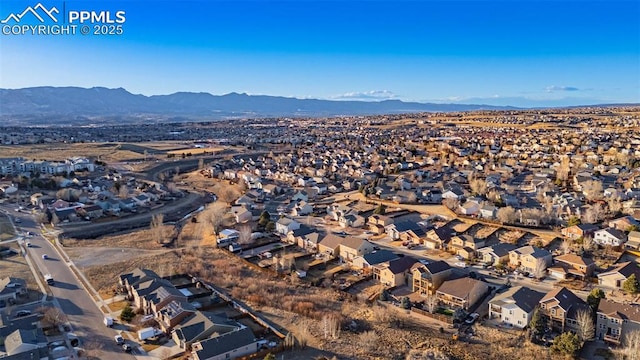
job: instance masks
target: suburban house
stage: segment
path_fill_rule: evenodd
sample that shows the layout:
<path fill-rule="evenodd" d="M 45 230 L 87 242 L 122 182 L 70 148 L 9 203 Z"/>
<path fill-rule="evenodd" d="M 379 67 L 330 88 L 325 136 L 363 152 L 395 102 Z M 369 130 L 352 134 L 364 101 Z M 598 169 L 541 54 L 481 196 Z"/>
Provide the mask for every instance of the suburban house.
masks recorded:
<path fill-rule="evenodd" d="M 326 254 L 331 257 L 335 257 L 339 256 L 340 250 L 340 246 L 344 238 L 341 237 L 334 234 L 330 233 L 320 240 L 318 244 L 318 252 L 322 254 Z"/>
<path fill-rule="evenodd" d="M 633 274 L 635 274 L 636 278 L 640 280 L 640 268 L 636 263 L 632 262 L 624 262 L 622 263 L 616 264 L 608 270 L 597 275 L 599 285 L 611 288 L 622 288 L 624 282 Z"/>
<path fill-rule="evenodd" d="M 480 209 L 480 215 L 482 218 L 489 219 L 493 219 L 496 217 L 497 211 L 498 208 L 496 206 L 489 204 L 484 204 Z"/>
<path fill-rule="evenodd" d="M 484 295 L 488 293 L 489 289 L 487 283 L 479 280 L 478 280 L 465 277 L 446 281 L 436 290 L 436 297 L 439 303 L 454 308 L 462 308 L 463 310 L 467 310 L 476 304 L 476 302 L 482 299 Z"/>
<path fill-rule="evenodd" d="M 452 272 L 452 268 L 444 261 L 440 260 L 440 261 L 425 263 L 422 262 L 414 264 L 411 269 L 412 275 L 412 291 L 422 295 L 434 295 L 436 291 L 450 276 Z"/>
<path fill-rule="evenodd" d="M 374 245 L 367 240 L 360 238 L 352 236 L 348 236 L 344 238 L 343 237 L 340 247 L 338 255 L 342 261 L 348 262 L 352 262 L 356 258 L 363 255 L 368 254 L 374 251 Z"/>
<path fill-rule="evenodd" d="M 378 274 L 378 278 L 381 284 L 388 287 L 393 287 L 410 284 L 411 275 L 411 267 L 419 261 L 409 256 L 405 256 L 382 264 L 376 265 L 376 273 Z"/>
<path fill-rule="evenodd" d="M 341 227 L 346 228 L 348 227 L 359 228 L 365 225 L 365 218 L 353 212 L 351 212 L 346 214 L 340 215 L 340 216 L 338 220 Z"/>
<path fill-rule="evenodd" d="M 366 271 L 370 271 L 373 266 L 384 263 L 392 261 L 399 258 L 398 255 L 388 250 L 382 249 L 384 250 L 379 250 L 354 258 L 352 262 L 352 266 L 357 269 L 363 269 Z"/>
<path fill-rule="evenodd" d="M 596 338 L 618 345 L 622 344 L 626 335 L 633 331 L 640 331 L 640 304 L 622 304 L 606 299 L 601 299 L 598 307 L 596 321 Z"/>
<path fill-rule="evenodd" d="M 259 350 L 259 343 L 252 331 L 248 328 L 244 326 L 237 330 L 231 331 L 218 336 L 201 341 L 192 344 L 192 356 L 194 360 L 219 360 L 234 359 L 255 353 Z"/>
<path fill-rule="evenodd" d="M 589 236 L 593 236 L 594 232 L 600 228 L 596 225 L 590 224 L 579 224 L 563 228 L 561 231 L 562 235 L 570 239 L 575 240 Z"/>
<path fill-rule="evenodd" d="M 276 222 L 276 232 L 282 235 L 286 236 L 289 232 L 300 228 L 300 223 L 299 223 L 293 219 L 285 217 L 283 217 Z"/>
<path fill-rule="evenodd" d="M 629 231 L 630 228 L 635 227 L 640 227 L 640 222 L 639 222 L 633 217 L 628 215 L 620 218 L 619 218 L 609 221 L 608 226 L 624 232 Z"/>
<path fill-rule="evenodd" d="M 506 243 L 500 243 L 495 245 L 479 249 L 479 256 L 482 262 L 486 264 L 492 265 L 503 264 L 509 263 L 509 253 L 517 248 L 517 246 L 512 244 Z"/>
<path fill-rule="evenodd" d="M 426 234 L 425 229 L 422 228 L 421 225 L 414 221 L 407 220 L 388 225 L 386 229 L 387 234 L 394 240 L 411 241 L 415 243 L 422 243 L 423 239 Z"/>
<path fill-rule="evenodd" d="M 374 215 L 369 216 L 367 220 L 369 229 L 372 232 L 377 235 L 383 234 L 385 231 L 385 227 L 392 224 L 393 220 L 391 217 L 383 215 L 374 214 Z"/>
<path fill-rule="evenodd" d="M 240 329 L 241 325 L 235 321 L 228 319 L 225 313 L 213 313 L 196 311 L 183 320 L 179 326 L 176 326 L 172 333 L 172 339 L 179 345 L 181 349 L 187 349 L 195 342 L 206 339 L 215 333 L 220 335 Z"/>
<path fill-rule="evenodd" d="M 556 330 L 563 332 L 567 329 L 575 331 L 578 325 L 576 320 L 578 311 L 587 311 L 591 312 L 590 307 L 581 299 L 568 289 L 563 287 L 550 290 L 540 301 L 540 312 L 544 319 L 546 319 L 551 327 Z"/>
<path fill-rule="evenodd" d="M 579 256 L 575 254 L 567 254 L 555 257 L 555 266 L 548 268 L 549 275 L 558 279 L 565 279 L 570 276 L 583 280 L 585 280 L 591 277 L 596 267 L 595 263 L 592 259 Z"/>
<path fill-rule="evenodd" d="M 625 246 L 627 249 L 636 250 L 640 250 L 640 231 L 632 231 L 630 232 L 629 232 Z"/>
<path fill-rule="evenodd" d="M 176 288 L 171 283 L 167 281 L 166 284 L 161 285 L 143 297 L 143 309 L 146 314 L 154 314 L 160 311 L 165 306 L 172 301 L 181 301 L 186 302 L 187 300 L 186 296 Z"/>
<path fill-rule="evenodd" d="M 526 327 L 529 323 L 536 307 L 545 294 L 525 287 L 520 286 L 511 288 L 507 291 L 494 297 L 489 303 L 489 319 L 499 319 L 502 323 L 507 324 L 520 329 Z"/>
<path fill-rule="evenodd" d="M 606 228 L 594 232 L 594 243 L 604 246 L 613 246 L 615 247 L 620 246 L 626 242 L 627 238 L 624 232 L 615 228 Z"/>
<path fill-rule="evenodd" d="M 480 248 L 485 246 L 485 239 L 480 239 L 470 235 L 463 234 L 458 236 L 454 236 L 451 240 L 450 245 L 450 250 L 455 251 L 457 255 L 459 255 L 466 259 L 470 259 L 475 258 L 476 251 Z"/>
<path fill-rule="evenodd" d="M 448 247 L 452 237 L 454 233 L 449 227 L 445 226 L 427 231 L 426 238 L 424 241 L 424 244 L 427 249 L 441 249 L 446 250 Z"/>
<path fill-rule="evenodd" d="M 163 308 L 155 314 L 155 319 L 163 332 L 170 333 L 174 328 L 182 323 L 184 319 L 193 314 L 196 313 L 195 307 L 186 301 L 174 301 L 176 300 L 170 302 Z"/>
<path fill-rule="evenodd" d="M 160 276 L 151 270 L 137 268 L 132 271 L 133 272 L 121 274 L 119 277 L 119 285 L 125 288 L 127 292 L 131 295 L 131 290 L 134 285 L 139 282 L 151 279 L 160 279 Z"/>
<path fill-rule="evenodd" d="M 537 269 L 546 270 L 553 260 L 552 254 L 546 250 L 529 245 L 512 250 L 509 254 L 509 265 L 514 268 L 518 268 L 527 272 L 534 273 Z"/>
<path fill-rule="evenodd" d="M 47 339 L 41 329 L 29 330 L 21 329 L 17 329 L 5 337 L 4 342 L 4 346 L 6 353 L 6 358 L 11 360 L 14 359 L 18 359 L 49 358 L 47 352 Z M 40 355 L 43 353 L 45 354 L 44 356 Z"/>
<path fill-rule="evenodd" d="M 4 301 L 10 304 L 16 300 L 18 295 L 27 295 L 27 290 L 26 283 L 23 279 L 12 277 L 5 277 L 0 280 L 0 300 Z"/>

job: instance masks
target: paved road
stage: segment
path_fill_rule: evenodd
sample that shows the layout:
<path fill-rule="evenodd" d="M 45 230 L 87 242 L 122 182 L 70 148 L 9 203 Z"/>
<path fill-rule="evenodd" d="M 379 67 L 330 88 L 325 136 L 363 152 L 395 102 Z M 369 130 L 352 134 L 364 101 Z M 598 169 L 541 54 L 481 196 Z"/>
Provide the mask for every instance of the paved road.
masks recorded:
<path fill-rule="evenodd" d="M 97 356 L 102 359 L 123 358 L 133 359 L 133 356 L 125 353 L 114 342 L 113 338 L 116 334 L 115 330 L 103 326 L 103 314 L 67 265 L 56 251 L 53 245 L 42 237 L 40 230 L 30 213 L 15 212 L 15 206 L 1 205 L 0 207 L 8 211 L 10 215 L 21 220 L 17 226 L 23 231 L 30 231 L 36 235 L 26 239 L 31 242 L 32 247 L 27 250 L 33 261 L 42 274 L 50 273 L 56 282 L 55 286 L 50 287 L 54 300 L 68 317 L 72 327 L 73 332 L 81 338 L 81 347 L 87 344 L 87 339 L 100 344 L 103 348 Z M 42 254 L 47 254 L 50 259 L 46 260 L 42 259 Z"/>

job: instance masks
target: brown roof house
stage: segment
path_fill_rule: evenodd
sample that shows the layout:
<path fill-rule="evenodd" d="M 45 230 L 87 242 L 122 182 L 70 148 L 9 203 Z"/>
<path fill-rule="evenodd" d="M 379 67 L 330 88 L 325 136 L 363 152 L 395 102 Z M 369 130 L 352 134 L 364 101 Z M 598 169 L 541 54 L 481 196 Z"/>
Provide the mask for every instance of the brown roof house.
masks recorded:
<path fill-rule="evenodd" d="M 616 265 L 604 272 L 597 275 L 599 285 L 611 288 L 622 288 L 624 282 L 633 274 L 635 274 L 636 278 L 640 280 L 640 269 L 636 263 L 630 262 L 624 262 Z"/>
<path fill-rule="evenodd" d="M 598 308 L 596 322 L 596 338 L 618 345 L 623 343 L 626 335 L 633 331 L 640 331 L 640 304 L 625 304 L 617 303 L 607 299 L 601 299 Z"/>
<path fill-rule="evenodd" d="M 489 290 L 487 283 L 474 279 L 465 277 L 457 279 L 445 281 L 436 292 L 436 297 L 439 303 L 454 308 L 460 308 L 466 310 L 475 305 L 477 301 L 481 300 Z"/>
<path fill-rule="evenodd" d="M 575 254 L 567 254 L 555 257 L 555 265 L 547 269 L 550 276 L 559 279 L 565 279 L 569 276 L 584 280 L 588 279 L 592 276 L 596 266 L 595 262 L 592 259 L 579 256 Z"/>
<path fill-rule="evenodd" d="M 562 235 L 570 239 L 574 240 L 588 236 L 592 236 L 595 231 L 599 229 L 599 227 L 595 225 L 591 224 L 579 224 L 563 228 L 561 231 Z"/>
<path fill-rule="evenodd" d="M 572 292 L 563 287 L 554 289 L 547 293 L 540 301 L 540 312 L 543 317 L 553 329 L 563 332 L 567 330 L 576 331 L 578 326 L 577 321 L 577 314 L 579 310 L 591 311 L 589 306 Z"/>
<path fill-rule="evenodd" d="M 379 267 L 379 279 L 382 284 L 388 287 L 395 287 L 409 284 L 411 277 L 411 267 L 419 261 L 409 256 L 405 256 L 376 266 Z"/>
<path fill-rule="evenodd" d="M 367 240 L 360 238 L 352 236 L 346 236 L 342 241 L 340 245 L 339 254 L 341 261 L 350 263 L 356 258 L 363 255 L 368 254 L 374 251 L 374 245 Z"/>

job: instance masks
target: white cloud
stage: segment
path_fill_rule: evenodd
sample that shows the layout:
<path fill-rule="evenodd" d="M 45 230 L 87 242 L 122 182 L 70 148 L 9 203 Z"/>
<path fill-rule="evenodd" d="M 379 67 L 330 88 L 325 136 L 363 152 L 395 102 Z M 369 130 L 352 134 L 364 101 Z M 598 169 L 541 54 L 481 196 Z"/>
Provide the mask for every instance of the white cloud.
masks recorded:
<path fill-rule="evenodd" d="M 373 91 L 359 92 L 351 92 L 343 94 L 329 97 L 330 99 L 341 100 L 383 100 L 396 99 L 397 95 L 390 91 L 386 90 L 371 90 Z"/>
<path fill-rule="evenodd" d="M 580 89 L 576 87 L 570 86 L 562 86 L 550 85 L 552 86 L 547 86 L 545 89 L 545 91 L 549 93 L 552 92 L 563 91 L 567 92 L 574 91 L 579 91 Z"/>

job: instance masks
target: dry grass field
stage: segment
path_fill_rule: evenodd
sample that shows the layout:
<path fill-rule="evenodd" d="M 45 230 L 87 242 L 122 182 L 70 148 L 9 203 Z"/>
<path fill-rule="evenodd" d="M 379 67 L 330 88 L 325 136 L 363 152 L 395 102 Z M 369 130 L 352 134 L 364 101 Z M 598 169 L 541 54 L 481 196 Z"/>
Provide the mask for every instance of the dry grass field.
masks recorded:
<path fill-rule="evenodd" d="M 134 159 L 139 159 L 141 155 L 133 151 L 121 149 L 119 144 L 115 143 L 107 143 L 103 144 L 97 143 L 78 143 L 74 144 L 59 144 L 25 145 L 0 146 L 0 152 L 6 157 L 22 157 L 26 159 L 57 161 L 61 161 L 67 158 L 77 156 L 94 158 L 108 163 L 113 162 L 127 161 Z"/>
<path fill-rule="evenodd" d="M 131 232 L 115 235 L 104 236 L 96 239 L 62 239 L 61 242 L 63 246 L 73 248 L 79 247 L 88 248 L 106 247 L 113 248 L 132 248 L 150 250 L 154 250 L 163 249 L 162 245 L 155 241 L 152 230 L 148 229 L 144 229 Z M 164 225 L 163 228 L 165 238 L 172 236 L 174 230 L 174 226 Z"/>
<path fill-rule="evenodd" d="M 15 255 L 0 259 L 0 278 L 8 275 L 25 280 L 29 291 L 29 295 L 28 299 L 22 299 L 22 303 L 38 300 L 37 299 L 42 295 L 38 286 L 35 278 L 24 257 L 19 254 L 15 254 Z M 14 242 L 10 247 L 15 250 L 19 250 L 18 245 Z"/>
<path fill-rule="evenodd" d="M 96 289 L 106 296 L 112 292 L 118 274 L 140 267 L 150 268 L 162 275 L 189 272 L 226 289 L 234 297 L 246 302 L 273 322 L 291 331 L 299 341 L 306 342 L 307 350 L 295 350 L 289 358 L 298 359 L 325 356 L 330 359 L 334 356 L 340 359 L 406 359 L 408 354 L 412 352 L 412 359 L 420 359 L 419 354 L 436 353 L 443 355 L 442 359 L 498 359 L 516 357 L 523 360 L 549 359 L 546 349 L 526 343 L 522 332 L 507 333 L 483 327 L 477 327 L 478 335 L 468 340 L 453 342 L 448 328 L 441 334 L 438 325 L 428 324 L 423 320 L 407 315 L 405 311 L 392 306 L 382 306 L 351 300 L 335 289 L 311 286 L 294 277 L 278 277 L 250 266 L 229 253 L 210 247 L 195 247 L 172 251 L 161 256 L 142 258 L 105 266 L 99 266 L 86 269 L 85 273 Z M 355 321 L 360 329 L 355 333 L 343 329 L 332 334 L 325 332 L 325 325 L 331 317 L 343 326 Z"/>
<path fill-rule="evenodd" d="M 15 234 L 14 228 L 10 220 L 7 215 L 3 214 L 0 213 L 0 241 L 11 239 Z"/>
<path fill-rule="evenodd" d="M 224 148 L 220 147 L 209 147 L 207 148 L 188 148 L 176 150 L 168 151 L 167 150 L 167 154 L 178 155 L 184 154 L 199 155 L 205 153 L 213 153 L 218 152 L 224 150 Z"/>

